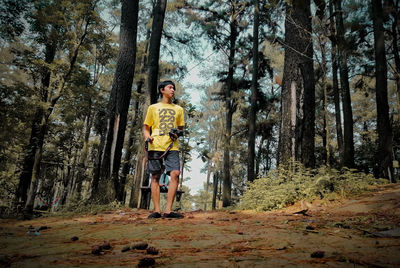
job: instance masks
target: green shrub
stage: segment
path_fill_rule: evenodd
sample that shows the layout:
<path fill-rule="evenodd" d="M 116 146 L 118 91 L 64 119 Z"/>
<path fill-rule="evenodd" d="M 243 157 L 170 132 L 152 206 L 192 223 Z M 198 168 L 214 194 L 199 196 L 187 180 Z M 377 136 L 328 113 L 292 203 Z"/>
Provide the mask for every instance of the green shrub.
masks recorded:
<path fill-rule="evenodd" d="M 66 206 L 60 206 L 55 213 L 48 214 L 52 216 L 60 215 L 66 217 L 85 214 L 93 215 L 99 213 L 106 211 L 113 211 L 125 208 L 122 204 L 116 201 L 106 204 L 89 203 L 86 201 L 71 200 Z"/>
<path fill-rule="evenodd" d="M 382 183 L 387 183 L 388 181 L 381 179 L 376 179 L 370 174 L 366 174 L 353 169 L 344 169 L 340 171 L 324 166 L 317 169 L 308 169 L 297 162 L 293 162 L 288 165 L 281 165 L 278 169 L 270 171 L 266 177 L 258 179 L 251 183 L 243 196 L 239 205 L 240 209 L 250 209 L 260 211 L 264 211 L 283 208 L 288 205 L 294 204 L 296 201 L 303 200 L 311 201 L 319 198 L 323 199 L 325 198 L 332 199 L 356 195 L 366 191 L 372 185 Z"/>

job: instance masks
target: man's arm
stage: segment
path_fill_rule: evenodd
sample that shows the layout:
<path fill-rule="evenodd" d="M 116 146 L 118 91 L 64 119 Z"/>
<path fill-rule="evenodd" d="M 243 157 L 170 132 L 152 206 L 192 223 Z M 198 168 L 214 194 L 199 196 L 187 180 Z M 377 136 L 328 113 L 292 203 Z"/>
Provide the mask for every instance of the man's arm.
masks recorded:
<path fill-rule="evenodd" d="M 150 132 L 150 126 L 149 126 L 145 124 L 144 123 L 143 129 L 143 133 L 144 139 L 146 142 L 149 138 L 151 143 L 154 139 L 155 138 L 151 137 Z"/>

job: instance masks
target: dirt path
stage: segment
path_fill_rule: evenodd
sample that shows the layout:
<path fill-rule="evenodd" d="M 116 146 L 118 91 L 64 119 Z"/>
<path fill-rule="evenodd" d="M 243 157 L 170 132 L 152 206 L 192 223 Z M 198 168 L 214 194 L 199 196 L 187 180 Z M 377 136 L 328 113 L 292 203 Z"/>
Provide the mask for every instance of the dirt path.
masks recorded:
<path fill-rule="evenodd" d="M 330 203 L 316 202 L 312 204 L 302 202 L 284 210 L 265 213 L 259 213 L 242 211 L 224 212 L 196 212 L 186 213 L 183 220 L 169 220 L 165 219 L 147 220 L 148 211 L 127 209 L 88 216 L 79 216 L 67 219 L 58 217 L 42 218 L 29 221 L 0 220 L 0 267 L 106 267 L 135 266 L 155 263 L 155 266 L 174 267 L 316 267 L 400 267 L 400 185 L 385 185 L 356 199 Z M 152 249 L 128 249 L 140 243 L 146 243 Z M 293 214 L 304 209 L 308 209 L 305 213 Z M 36 232 L 30 226 L 37 229 L 44 228 Z"/>

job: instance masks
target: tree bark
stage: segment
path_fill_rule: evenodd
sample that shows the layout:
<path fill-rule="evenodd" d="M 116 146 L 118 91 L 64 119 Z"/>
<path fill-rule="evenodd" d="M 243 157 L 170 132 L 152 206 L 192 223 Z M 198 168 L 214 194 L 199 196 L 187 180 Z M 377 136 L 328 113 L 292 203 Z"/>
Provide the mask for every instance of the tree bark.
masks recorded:
<path fill-rule="evenodd" d="M 400 14 L 399 9 L 399 0 L 394 0 L 396 1 L 391 1 L 392 11 L 391 13 L 393 18 L 392 27 L 392 39 L 393 53 L 395 65 L 395 77 L 397 92 L 397 111 L 399 114 L 400 108 L 400 56 L 398 42 L 398 37 L 400 33 L 399 24 L 399 18 Z"/>
<path fill-rule="evenodd" d="M 30 140 L 25 150 L 26 154 L 24 157 L 22 170 L 19 178 L 19 182 L 16 194 L 16 203 L 20 206 L 24 206 L 27 200 L 28 194 L 28 190 L 31 183 L 35 158 L 38 150 L 42 147 L 44 138 L 44 129 L 41 128 L 41 119 L 43 116 L 43 110 L 39 107 L 36 112 L 32 123 Z"/>
<path fill-rule="evenodd" d="M 328 157 L 327 144 L 328 146 L 327 135 L 328 134 L 327 127 L 327 107 L 326 100 L 327 102 L 326 93 L 326 86 L 323 86 L 323 97 L 322 101 L 323 119 L 323 129 L 321 134 L 322 138 L 322 142 L 323 146 L 321 155 L 321 159 L 325 165 L 328 165 L 327 161 Z"/>
<path fill-rule="evenodd" d="M 24 206 L 26 203 L 28 195 L 28 189 L 31 184 L 35 160 L 35 156 L 38 161 L 37 153 L 41 150 L 44 142 L 45 129 L 42 123 L 43 118 L 45 115 L 45 110 L 41 107 L 37 107 L 33 120 L 31 130 L 30 141 L 26 148 L 26 154 L 23 161 L 23 166 L 21 174 L 19 178 L 19 183 L 16 196 L 16 200 L 17 204 Z M 43 67 L 41 83 L 41 102 L 47 103 L 48 100 L 51 72 L 49 68 Z M 56 52 L 56 42 L 52 42 L 52 40 L 48 38 L 48 42 L 45 47 L 45 62 L 50 65 L 54 60 Z M 39 172 L 38 167 L 35 171 Z M 49 35 L 53 37 L 53 34 Z"/>
<path fill-rule="evenodd" d="M 387 75 L 387 64 L 385 48 L 385 37 L 383 23 L 383 13 L 381 0 L 372 0 L 373 19 L 374 37 L 375 59 L 376 94 L 377 114 L 378 149 L 377 155 L 378 173 L 379 177 L 383 177 L 392 181 L 393 177 L 392 153 L 393 138 L 393 134 L 389 116 L 388 94 Z"/>
<path fill-rule="evenodd" d="M 158 92 L 157 85 L 158 81 L 159 65 L 160 47 L 164 20 L 167 0 L 157 0 L 152 12 L 153 16 L 152 28 L 150 38 L 150 42 L 148 50 L 147 65 L 145 70 L 147 71 L 147 87 L 148 95 L 144 104 L 141 110 L 146 111 L 149 105 L 157 102 L 158 96 Z M 143 142 L 143 136 L 141 131 L 140 138 L 139 136 L 141 146 L 139 148 L 137 155 L 137 160 L 129 202 L 129 206 L 135 208 L 139 206 L 141 197 L 141 188 L 143 181 L 147 181 L 147 170 L 144 170 L 146 161 L 145 156 Z M 144 206 L 141 203 L 140 206 Z"/>
<path fill-rule="evenodd" d="M 132 86 L 134 74 L 136 55 L 136 44 L 138 16 L 138 0 L 122 0 L 121 17 L 120 46 L 115 76 L 113 82 L 112 90 L 108 107 L 107 133 L 105 147 L 103 155 L 100 173 L 100 179 L 98 199 L 101 203 L 107 203 L 115 199 L 120 187 L 119 171 L 127 121 L 127 117 L 131 96 Z"/>
<path fill-rule="evenodd" d="M 141 156 L 138 155 L 138 150 L 133 151 L 132 147 L 134 143 L 134 131 L 139 129 L 140 133 L 141 123 L 142 123 L 140 114 L 143 109 L 143 105 L 141 105 L 141 100 L 136 100 L 135 103 L 134 117 L 132 121 L 132 127 L 128 139 L 127 152 L 124 159 L 124 164 L 122 170 L 121 184 L 120 191 L 118 195 L 118 200 L 122 201 L 129 206 L 130 200 L 133 192 L 137 190 L 132 188 L 132 184 L 134 184 L 134 181 L 128 182 L 130 185 L 130 189 L 126 189 L 126 184 L 127 176 L 132 165 L 131 162 L 131 158 L 133 154 L 136 154 L 136 163 Z M 146 42 L 145 50 L 141 62 L 141 68 L 139 73 L 140 77 L 146 73 L 147 57 L 148 50 L 149 46 L 149 42 Z M 142 90 L 144 84 L 144 80 L 142 77 L 136 84 L 137 92 L 140 98 L 143 93 Z M 146 36 L 146 41 L 150 39 L 150 31 L 148 28 Z M 127 193 L 129 193 L 129 198 L 125 198 Z M 141 144 L 142 139 L 140 139 L 138 144 Z M 135 176 L 132 177 L 135 179 Z M 139 138 L 141 137 L 139 134 Z"/>
<path fill-rule="evenodd" d="M 353 125 L 353 117 L 352 112 L 350 91 L 348 70 L 347 63 L 347 50 L 345 41 L 344 36 L 344 25 L 342 13 L 342 9 L 341 0 L 335 0 L 336 21 L 338 42 L 338 56 L 340 75 L 340 81 L 342 93 L 343 112 L 344 120 L 344 134 L 343 165 L 349 168 L 354 168 L 354 158 Z"/>
<path fill-rule="evenodd" d="M 328 95 L 326 79 L 327 73 L 326 52 L 326 47 L 324 43 L 322 43 L 321 46 L 322 68 L 322 75 L 321 82 L 323 89 L 323 95 L 324 97 L 323 101 L 324 120 L 324 132 L 323 139 L 325 143 L 324 144 L 324 151 L 325 165 L 330 166 L 331 153 L 330 152 L 330 124 L 329 120 L 328 103 Z"/>
<path fill-rule="evenodd" d="M 231 93 L 233 90 L 233 77 L 235 69 L 235 59 L 237 32 L 237 20 L 234 7 L 232 7 L 232 16 L 230 24 L 230 44 L 229 67 L 228 74 L 225 89 L 225 105 L 226 113 L 225 128 L 226 126 L 225 135 L 224 149 L 223 164 L 223 186 L 222 197 L 223 207 L 227 207 L 231 205 L 231 193 L 232 183 L 230 173 L 230 144 L 232 127 L 233 105 L 233 101 L 231 97 Z"/>
<path fill-rule="evenodd" d="M 157 0 L 157 1 L 153 15 L 152 31 L 151 32 L 147 71 L 148 71 L 147 84 L 147 88 L 150 98 L 150 104 L 156 103 L 158 98 L 158 93 L 157 86 L 158 82 L 159 64 L 160 48 L 163 26 L 167 0 Z"/>
<path fill-rule="evenodd" d="M 344 156 L 343 147 L 343 136 L 342 125 L 341 114 L 340 101 L 339 86 L 337 73 L 338 73 L 337 55 L 337 51 L 336 32 L 335 21 L 333 11 L 333 0 L 331 0 L 329 4 L 330 15 L 331 21 L 330 25 L 331 35 L 331 44 L 332 48 L 331 51 L 332 73 L 333 92 L 335 108 L 335 113 L 336 131 L 338 148 L 339 156 L 339 166 L 342 167 L 343 160 Z"/>
<path fill-rule="evenodd" d="M 285 56 L 281 106 L 281 125 L 279 141 L 278 158 L 279 163 L 286 163 L 291 159 L 300 161 L 307 167 L 314 167 L 315 163 L 315 158 L 314 153 L 315 147 L 314 143 L 315 129 L 315 90 L 313 62 L 313 49 L 311 35 L 311 21 L 310 0 L 302 0 L 300 1 L 293 1 L 293 6 L 288 5 L 286 10 L 285 31 Z"/>
<path fill-rule="evenodd" d="M 78 167 L 78 171 L 76 181 L 76 185 L 74 188 L 74 195 L 77 199 L 81 199 L 82 185 L 84 181 L 87 176 L 87 166 L 86 164 L 88 155 L 89 147 L 89 139 L 93 121 L 92 110 L 92 100 L 90 97 L 88 101 L 89 108 L 89 112 L 87 113 L 86 120 L 86 124 L 85 128 L 84 139 L 82 148 Z"/>
<path fill-rule="evenodd" d="M 257 98 L 258 92 L 258 59 L 259 25 L 259 1 L 255 0 L 254 7 L 254 15 L 253 38 L 253 61 L 252 80 L 251 91 L 250 104 L 249 125 L 248 148 L 248 159 L 247 178 L 248 182 L 254 181 L 255 177 L 255 149 L 256 127 Z"/>
<path fill-rule="evenodd" d="M 218 190 L 219 173 L 216 171 L 213 172 L 213 173 L 213 189 L 212 206 L 212 210 L 215 210 L 216 208 L 216 202 L 218 191 Z"/>
<path fill-rule="evenodd" d="M 27 154 L 27 161 L 24 160 L 27 169 L 23 171 L 20 179 L 21 185 L 21 196 L 24 197 L 23 191 L 27 189 L 26 200 L 24 211 L 24 215 L 28 218 L 32 217 L 34 201 L 36 194 L 36 188 L 39 179 L 40 163 L 42 156 L 44 140 L 50 116 L 54 110 L 55 106 L 62 95 L 66 85 L 74 69 L 80 49 L 88 34 L 90 21 L 86 20 L 83 26 L 83 32 L 75 41 L 77 42 L 73 49 L 69 51 L 68 60 L 68 68 L 64 74 L 63 74 L 51 93 L 50 89 L 51 69 L 47 67 L 43 67 L 43 70 L 41 82 L 41 100 L 48 105 L 47 109 L 39 107 L 34 119 L 36 120 L 33 125 L 36 127 L 32 131 L 40 131 L 31 134 L 31 139 L 35 142 L 29 147 L 35 151 Z M 52 29 L 48 34 L 45 45 L 45 62 L 50 64 L 54 61 L 58 46 L 58 39 L 60 34 L 58 25 L 53 25 Z M 18 193 L 16 198 L 20 199 L 20 195 Z M 25 187 L 29 184 L 29 190 Z"/>
<path fill-rule="evenodd" d="M 212 172 L 211 167 L 211 162 L 209 159 L 207 162 L 207 172 L 206 187 L 205 191 L 206 193 L 206 197 L 208 197 L 209 192 L 210 176 Z M 207 198 L 204 203 L 204 211 L 207 211 Z"/>
<path fill-rule="evenodd" d="M 301 161 L 306 167 L 315 168 L 315 90 L 313 53 L 312 28 L 311 20 L 310 1 L 308 0 L 304 4 L 304 14 L 302 14 L 301 20 L 303 20 L 304 34 L 307 36 L 304 40 L 305 45 L 304 50 L 305 55 L 304 62 L 300 66 L 304 82 L 304 108 L 303 106 L 304 113 L 302 125 L 303 125 L 301 144 Z"/>
<path fill-rule="evenodd" d="M 125 198 L 124 199 L 125 188 L 127 177 L 127 176 L 132 165 L 131 164 L 131 159 L 134 152 L 133 151 L 133 147 L 135 139 L 135 132 L 138 130 L 137 125 L 137 118 L 139 110 L 139 100 L 136 100 L 134 106 L 135 104 L 135 109 L 132 121 L 131 127 L 129 131 L 128 140 L 126 147 L 126 152 L 124 156 L 123 166 L 122 166 L 120 187 L 117 193 L 117 200 L 121 202 L 123 202 Z M 138 93 L 142 90 L 138 88 Z"/>
<path fill-rule="evenodd" d="M 90 199 L 94 201 L 96 200 L 98 191 L 99 190 L 100 174 L 102 157 L 104 149 L 106 134 L 105 135 L 106 130 L 105 127 L 101 130 L 100 137 L 100 143 L 98 149 L 93 175 L 93 179 L 91 185 L 91 194 Z"/>
<path fill-rule="evenodd" d="M 256 158 L 256 163 L 255 170 L 256 174 L 260 174 L 260 168 L 262 160 L 262 149 L 264 146 L 264 142 L 265 140 L 263 136 L 262 136 L 261 140 L 258 146 L 258 150 Z M 269 156 L 268 155 L 264 155 L 265 159 L 268 159 Z M 267 149 L 268 151 L 268 147 L 266 147 Z"/>

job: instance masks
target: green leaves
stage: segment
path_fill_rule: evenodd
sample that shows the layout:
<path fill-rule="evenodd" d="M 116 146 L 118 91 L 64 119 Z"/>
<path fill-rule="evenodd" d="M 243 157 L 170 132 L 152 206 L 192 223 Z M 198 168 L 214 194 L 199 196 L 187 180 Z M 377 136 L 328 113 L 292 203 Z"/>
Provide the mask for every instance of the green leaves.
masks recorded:
<path fill-rule="evenodd" d="M 309 200 L 314 200 L 319 198 L 333 199 L 337 197 L 345 197 L 359 194 L 369 189 L 370 185 L 387 182 L 386 180 L 381 179 L 377 180 L 370 174 L 366 174 L 354 169 L 344 169 L 340 171 L 323 166 L 313 170 L 304 168 L 299 162 L 293 162 L 285 166 L 281 165 L 279 168 L 268 173 L 266 177 L 257 180 L 250 184 L 241 201 L 240 207 L 244 209 L 250 209 L 260 211 L 264 211 L 283 208 L 296 202 L 304 199 Z"/>
<path fill-rule="evenodd" d="M 12 40 L 16 37 L 20 35 L 24 31 L 25 27 L 22 17 L 23 13 L 27 10 L 28 6 L 28 0 L 22 0 L 18 1 L 12 0 L 2 0 L 0 7 L 0 39 Z"/>

